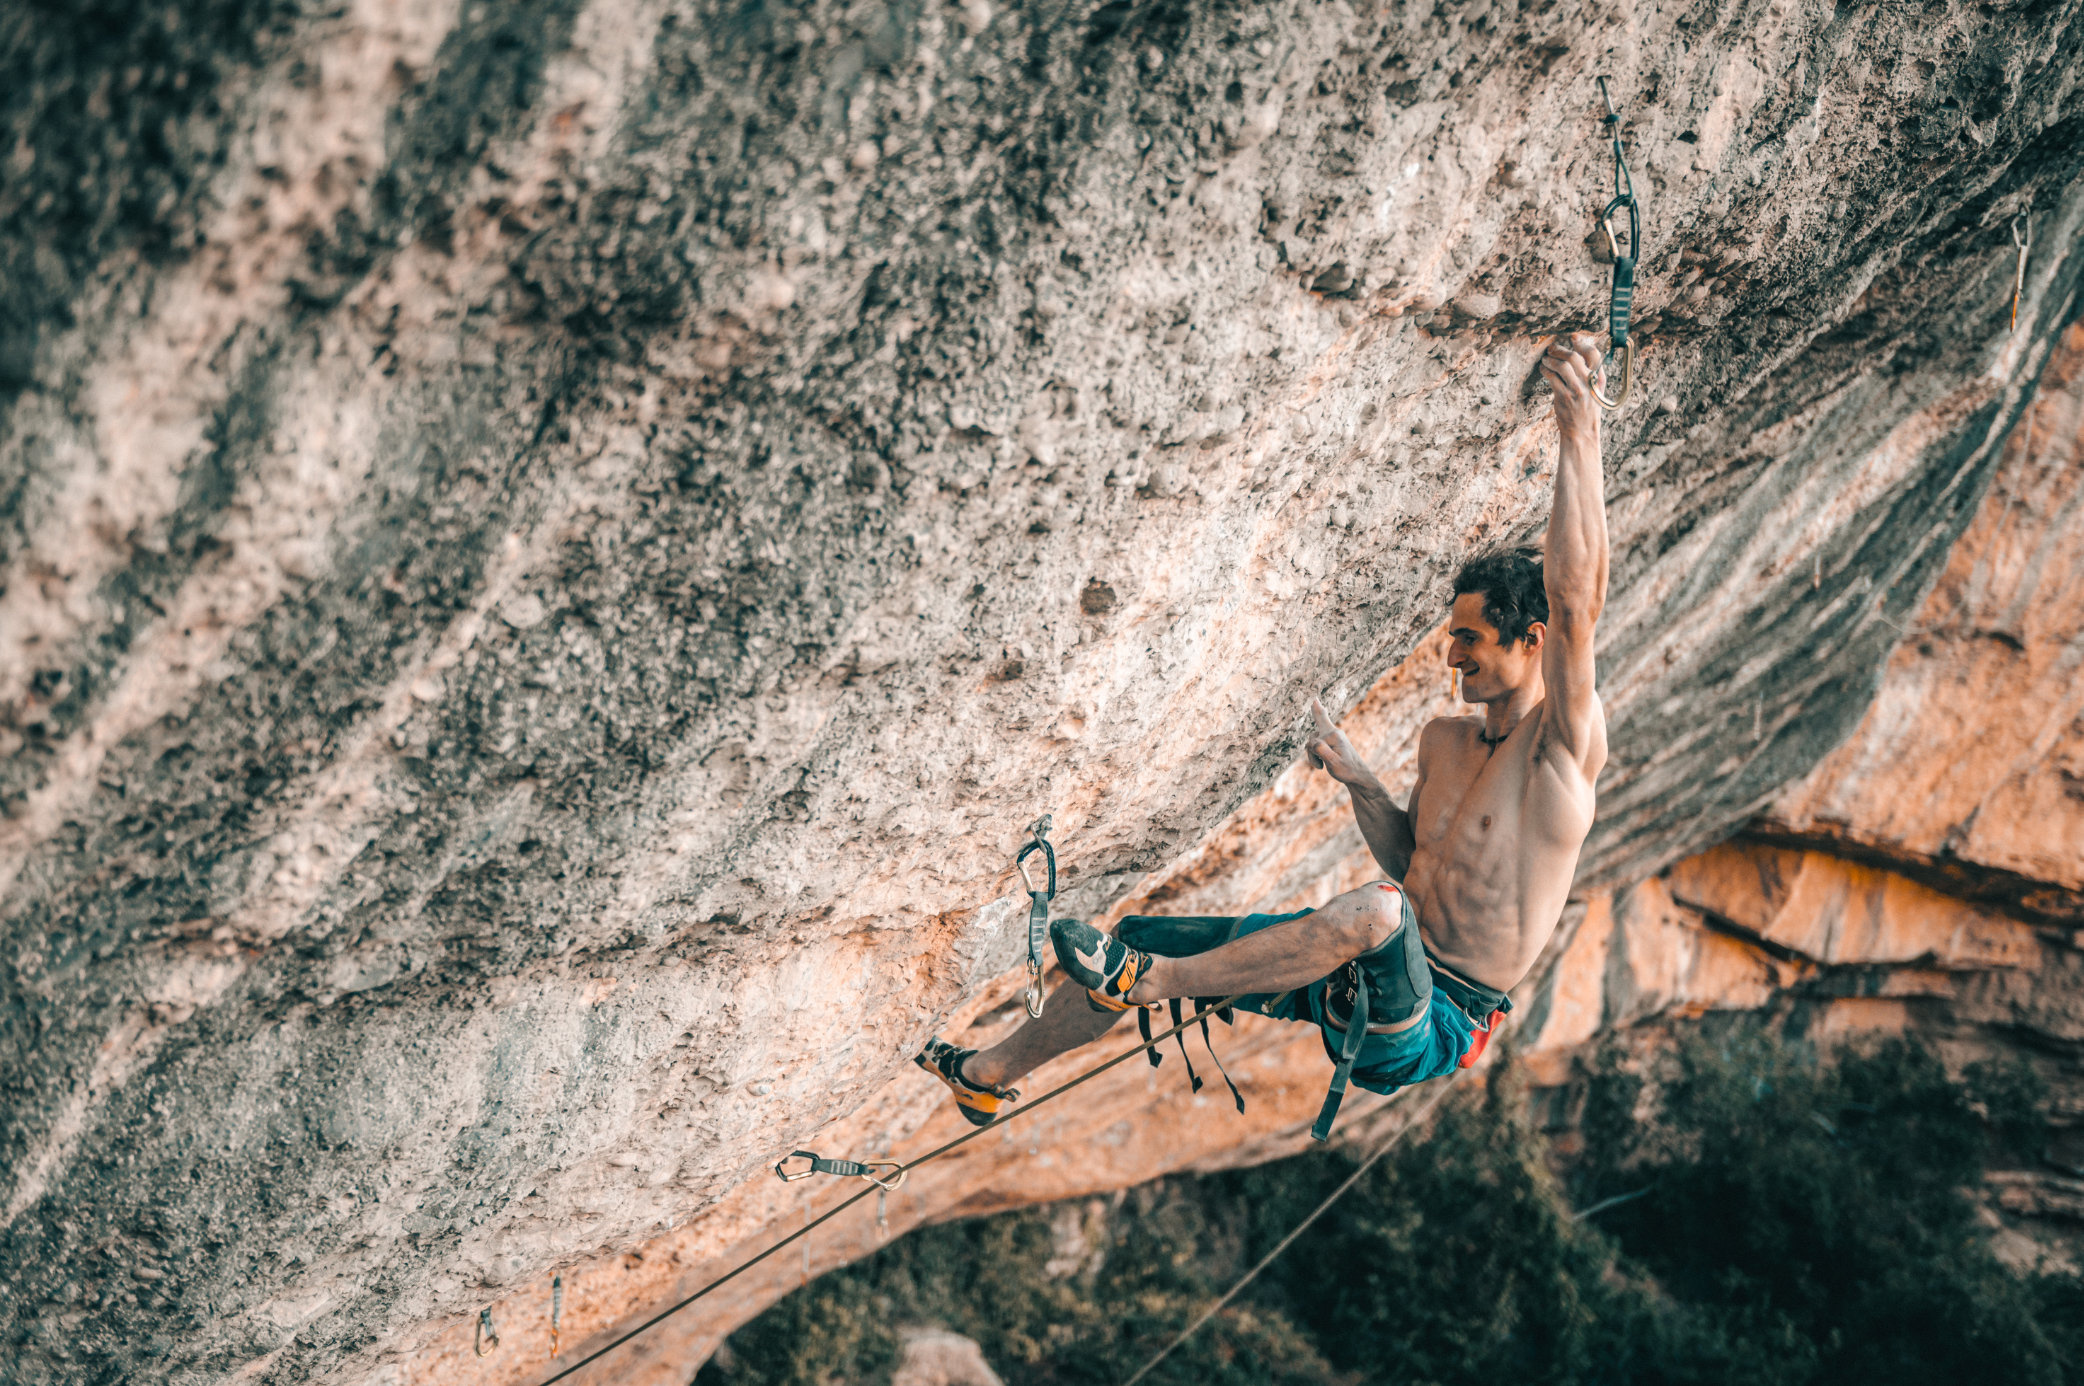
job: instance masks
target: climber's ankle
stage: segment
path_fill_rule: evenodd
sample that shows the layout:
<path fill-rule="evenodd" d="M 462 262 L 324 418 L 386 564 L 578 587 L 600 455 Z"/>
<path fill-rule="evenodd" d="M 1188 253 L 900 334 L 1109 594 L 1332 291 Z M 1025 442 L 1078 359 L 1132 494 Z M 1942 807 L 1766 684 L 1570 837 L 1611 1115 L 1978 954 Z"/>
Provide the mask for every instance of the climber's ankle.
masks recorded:
<path fill-rule="evenodd" d="M 1125 999 L 1136 1005 L 1152 1005 L 1167 999 L 1172 993 L 1167 990 L 1167 981 L 1171 968 L 1171 960 L 1160 956 L 1153 956 L 1148 967 L 1126 994 Z"/>
<path fill-rule="evenodd" d="M 972 1053 L 963 1060 L 960 1066 L 960 1075 L 970 1083 L 984 1087 L 1002 1087 L 1009 1080 L 1003 1062 L 996 1062 L 990 1057 L 993 1051 L 986 1050 Z"/>

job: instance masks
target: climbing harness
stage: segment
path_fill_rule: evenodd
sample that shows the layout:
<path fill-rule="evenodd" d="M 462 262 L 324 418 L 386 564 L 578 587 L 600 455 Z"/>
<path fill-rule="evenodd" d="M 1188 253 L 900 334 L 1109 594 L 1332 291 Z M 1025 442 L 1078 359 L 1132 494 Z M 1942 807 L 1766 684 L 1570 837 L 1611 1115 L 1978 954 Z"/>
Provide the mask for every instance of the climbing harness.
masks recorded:
<path fill-rule="evenodd" d="M 494 1324 L 491 1309 L 487 1307 L 481 1309 L 477 1324 L 474 1340 L 474 1351 L 476 1356 L 482 1358 L 499 1346 L 499 1340 Z"/>
<path fill-rule="evenodd" d="M 1047 938 L 1050 906 L 1057 891 L 1056 857 L 1047 836 L 1052 826 L 1052 815 L 1046 813 L 1030 827 L 1030 839 L 1017 854 L 1015 864 L 1030 898 L 1028 926 L 1028 953 L 1026 964 L 1029 982 L 1024 997 L 1027 1012 L 1031 1018 L 1041 1018 L 1044 1007 L 1042 948 Z M 1045 855 L 1047 866 L 1046 890 L 1038 890 L 1028 871 L 1026 859 L 1039 850 Z"/>
<path fill-rule="evenodd" d="M 560 1274 L 553 1277 L 550 1328 L 550 1357 L 554 1359 L 558 1355 L 560 1348 L 560 1331 L 562 1308 L 562 1279 Z"/>
<path fill-rule="evenodd" d="M 868 1196 L 874 1189 L 865 1187 L 815 1219 L 806 1218 L 806 1225 L 542 1382 L 540 1386 L 553 1386 L 771 1257 Z M 913 1160 L 899 1165 L 900 1175 L 912 1171 L 1029 1112 L 1172 1037 L 1195 1021 L 1189 1019 L 1073 1078 L 988 1124 L 972 1129 Z M 1217 1002 L 1216 1010 L 1236 1005 L 1244 993 Z M 874 1188 L 885 1187 L 871 1179 Z"/>
<path fill-rule="evenodd" d="M 808 1151 L 799 1150 L 792 1153 L 774 1166 L 775 1173 L 784 1183 L 793 1183 L 819 1174 L 864 1178 L 884 1191 L 892 1191 L 901 1186 L 905 1177 L 905 1167 L 898 1162 L 890 1161 L 859 1162 L 844 1160 L 828 1160 Z M 785 1168 L 789 1160 L 802 1159 L 809 1162 L 809 1168 L 790 1173 Z M 886 1170 L 895 1171 L 894 1176 L 877 1173 Z"/>
<path fill-rule="evenodd" d="M 1326 1142 L 1349 1084 L 1351 1072 L 1368 1035 L 1370 1004 L 1365 968 L 1354 967 L 1353 972 L 1354 989 L 1351 1011 L 1347 1019 L 1346 1030 L 1335 1064 L 1333 1078 L 1310 1134 L 1315 1141 Z"/>
<path fill-rule="evenodd" d="M 2023 291 L 2027 257 L 2031 246 L 2030 203 L 2027 208 L 2012 217 L 2010 227 L 2011 237 L 2016 249 L 2016 261 L 2010 325 L 2008 332 L 2016 332 L 2019 304 Z"/>
<path fill-rule="evenodd" d="M 1599 405 L 1611 411 L 1625 404 L 1632 389 L 1632 370 L 1635 347 L 1628 330 L 1634 285 L 1634 274 L 1641 247 L 1640 211 L 1619 133 L 1619 117 L 1607 87 L 1606 77 L 1596 79 L 1607 111 L 1604 121 L 1610 134 L 1614 164 L 1613 195 L 1599 219 L 1613 263 L 1608 322 L 1609 348 L 1605 362 L 1610 365 L 1617 353 L 1620 358 L 1620 390 L 1610 399 L 1601 388 L 1601 382 L 1594 382 L 1592 392 Z M 1625 208 L 1629 222 L 1626 251 L 1622 251 L 1613 224 L 1614 213 Z"/>
<path fill-rule="evenodd" d="M 1419 1114 L 1388 1137 L 1354 1169 L 1352 1173 L 1228 1290 L 1160 1351 L 1127 1379 L 1123 1386 L 1135 1386 L 1229 1303 L 1361 1179 L 1371 1167 L 1399 1143 L 1405 1133 L 1423 1123 L 1446 1097 L 1446 1090 L 1454 1075 L 1440 1081 L 1440 1088 Z"/>

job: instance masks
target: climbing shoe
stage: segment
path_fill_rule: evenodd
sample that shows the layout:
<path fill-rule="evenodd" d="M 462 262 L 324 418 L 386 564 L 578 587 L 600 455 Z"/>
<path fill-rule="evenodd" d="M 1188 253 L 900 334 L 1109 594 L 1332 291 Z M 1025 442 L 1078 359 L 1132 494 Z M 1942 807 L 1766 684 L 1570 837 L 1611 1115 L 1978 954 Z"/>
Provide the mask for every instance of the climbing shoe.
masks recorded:
<path fill-rule="evenodd" d="M 962 1075 L 962 1062 L 975 1054 L 975 1050 L 959 1049 L 936 1037 L 929 1040 L 924 1051 L 914 1058 L 918 1065 L 944 1082 L 951 1090 L 962 1114 L 972 1125 L 987 1126 L 1000 1115 L 1004 1107 L 1018 1098 L 1017 1089 L 977 1085 Z"/>
<path fill-rule="evenodd" d="M 1087 989 L 1088 1003 L 1096 1011 L 1123 1011 L 1139 1008 L 1140 1004 L 1127 1000 L 1127 994 L 1151 967 L 1152 955 L 1128 946 L 1080 921 L 1059 918 L 1051 923 L 1051 936 L 1056 956 L 1069 977 Z"/>

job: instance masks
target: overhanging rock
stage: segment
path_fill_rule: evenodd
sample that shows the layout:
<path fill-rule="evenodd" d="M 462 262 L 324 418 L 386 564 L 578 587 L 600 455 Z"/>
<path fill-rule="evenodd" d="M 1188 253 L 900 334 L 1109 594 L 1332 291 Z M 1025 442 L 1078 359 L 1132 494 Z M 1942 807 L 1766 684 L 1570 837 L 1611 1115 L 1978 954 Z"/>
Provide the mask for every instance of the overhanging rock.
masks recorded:
<path fill-rule="evenodd" d="M 1979 494 L 2077 290 L 2080 13 L 1945 5 L 1640 11 L 1081 4 L 1034 14 L 987 5 L 356 4 L 320 10 L 148 4 L 7 21 L 8 180 L 0 194 L 0 730 L 5 949 L 4 1320 L 20 1372 L 48 1380 L 361 1378 L 505 1286 L 701 1215 L 801 1135 L 850 1114 L 1013 958 L 1006 863 L 1022 824 L 1047 807 L 1101 901 L 1180 856 L 1291 762 L 1311 693 L 1351 702 L 1436 624 L 1456 561 L 1540 525 L 1552 442 L 1530 380 L 1542 333 L 1589 322 L 1604 280 L 1583 244 L 1607 177 L 1591 79 L 1613 76 L 1650 210 L 1641 285 L 1644 400 L 1609 426 L 1616 590 L 1601 655 L 1617 754 L 1587 879 L 1627 880 L 1724 833 L 1848 733 Z M 2012 335 L 2010 218 L 2031 206 L 2037 244 Z"/>

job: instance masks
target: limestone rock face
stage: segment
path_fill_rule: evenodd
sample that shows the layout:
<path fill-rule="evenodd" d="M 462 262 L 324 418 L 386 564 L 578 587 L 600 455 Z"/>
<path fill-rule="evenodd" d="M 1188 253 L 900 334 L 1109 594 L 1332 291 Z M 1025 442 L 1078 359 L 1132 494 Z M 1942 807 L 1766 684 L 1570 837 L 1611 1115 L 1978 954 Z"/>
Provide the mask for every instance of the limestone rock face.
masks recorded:
<path fill-rule="evenodd" d="M 2084 324 L 2070 326 L 2035 403 L 2022 422 L 1981 512 L 1957 545 L 1937 586 L 1908 626 L 1910 634 L 1891 655 L 1878 696 L 1852 737 L 1771 805 L 1766 830 L 1821 838 L 2045 918 L 2084 926 L 2084 642 L 2084 486 L 2079 485 L 2080 440 L 2084 440 Z"/>
<path fill-rule="evenodd" d="M 1591 79 L 1613 77 L 1650 214 L 1639 279 L 1642 398 L 1609 424 L 1615 583 L 1601 651 L 1615 757 L 1585 880 L 1620 885 L 1721 838 L 1846 736 L 1970 517 L 2076 299 L 2084 210 L 2077 8 L 1767 6 L 1741 14 L 1314 5 L 705 4 L 639 0 L 244 6 L 139 2 L 0 17 L 7 179 L 0 183 L 0 1035 L 0 1321 L 14 1370 L 36 1381 L 506 1379 L 540 1375 L 553 1272 L 588 1268 L 559 1332 L 579 1343 L 824 1195 L 782 1205 L 766 1165 L 814 1133 L 872 1153 L 948 1120 L 905 1065 L 926 1033 L 995 1014 L 1019 943 L 1007 861 L 1027 820 L 1054 810 L 1074 909 L 1098 914 L 1145 888 L 1248 894 L 1194 864 L 1233 811 L 1288 779 L 1309 694 L 1349 708 L 1436 625 L 1463 555 L 1539 529 L 1554 438 L 1531 380 L 1543 333 L 1591 321 L 1605 284 L 1584 243 L 1609 177 Z M 1291 895 L 1322 888 L 1351 851 L 1317 827 L 1243 850 Z M 1030 1196 L 979 1164 L 909 1217 Z M 1266 1076 L 1303 1087 L 1302 1040 L 1244 1034 Z M 2036 248 L 2011 334 L 2011 218 L 2031 207 Z M 503 1346 L 477 1358 L 472 1327 L 492 1304 Z M 603 1371 L 679 1371 L 663 1350 Z"/>

